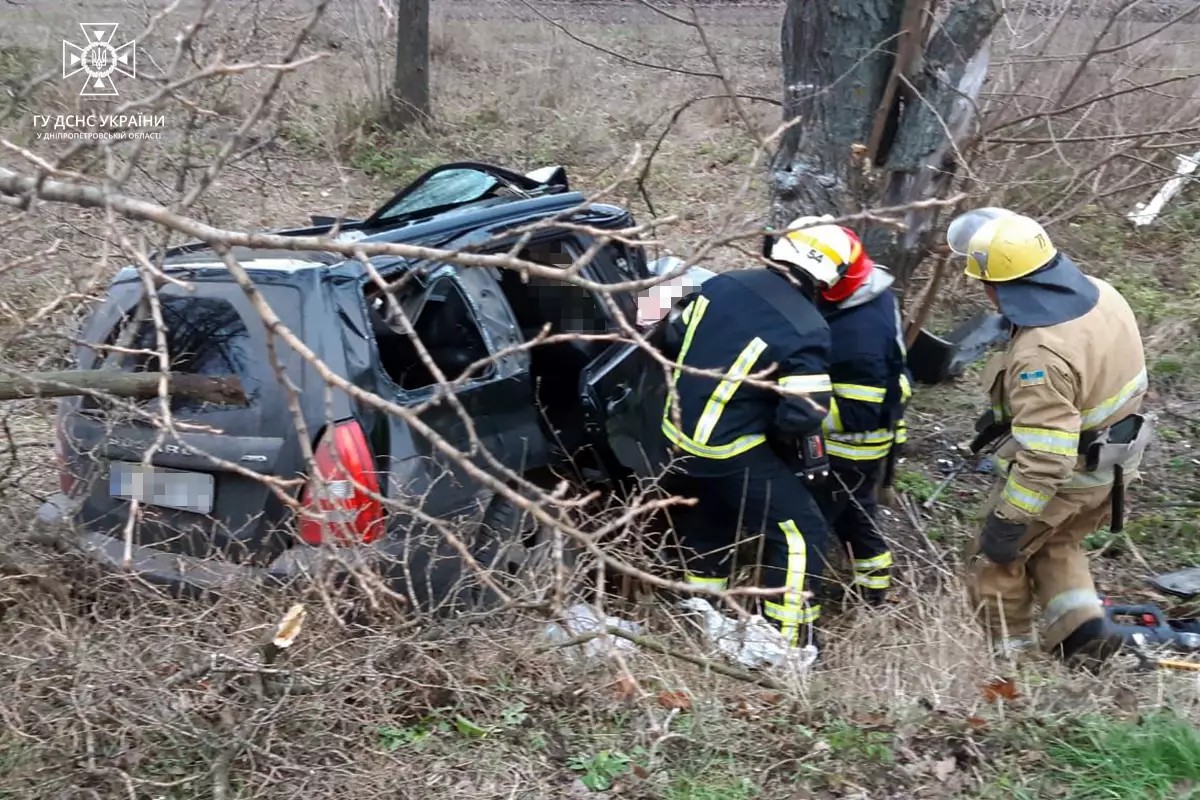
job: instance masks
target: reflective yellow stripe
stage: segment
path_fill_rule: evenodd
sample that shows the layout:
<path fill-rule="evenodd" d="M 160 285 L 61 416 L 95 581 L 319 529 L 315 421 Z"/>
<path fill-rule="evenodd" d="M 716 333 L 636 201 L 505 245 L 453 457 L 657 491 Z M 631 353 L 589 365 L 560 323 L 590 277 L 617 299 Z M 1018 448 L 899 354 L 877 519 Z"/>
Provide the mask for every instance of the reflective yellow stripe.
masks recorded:
<path fill-rule="evenodd" d="M 893 438 L 892 432 L 887 429 L 877 429 L 872 431 L 862 432 L 847 432 L 841 431 L 830 434 L 832 440 L 847 444 L 886 444 L 891 442 Z"/>
<path fill-rule="evenodd" d="M 719 577 L 708 577 L 691 574 L 685 574 L 685 583 L 690 585 L 711 587 L 722 590 L 726 589 L 728 585 L 728 579 Z"/>
<path fill-rule="evenodd" d="M 885 428 L 872 431 L 857 433 L 849 433 L 841 431 L 829 431 L 826 436 L 826 446 L 830 455 L 851 460 L 873 460 L 887 456 L 893 441 L 893 433 Z"/>
<path fill-rule="evenodd" d="M 904 444 L 907 442 L 907 425 L 906 420 L 902 419 L 898 421 L 894 440 L 897 445 Z"/>
<path fill-rule="evenodd" d="M 693 438 L 696 443 L 706 446 L 717 425 L 726 405 L 740 386 L 742 381 L 750 372 L 754 364 L 765 350 L 767 346 L 766 342 L 756 336 L 742 351 L 710 397 L 699 419 Z"/>
<path fill-rule="evenodd" d="M 688 308 L 696 311 L 691 315 L 678 358 L 677 364 L 682 364 L 689 350 L 696 330 L 708 306 L 709 302 L 706 297 L 701 296 Z M 673 383 L 677 382 L 681 373 L 681 366 L 676 366 L 673 372 Z"/>
<path fill-rule="evenodd" d="M 683 311 L 681 315 L 682 321 L 686 324 L 690 323 L 691 314 L 696 304 L 692 303 L 687 305 Z"/>
<path fill-rule="evenodd" d="M 1073 472 L 1066 482 L 1060 484 L 1059 489 L 1091 489 L 1111 484 L 1114 480 L 1114 476 L 1111 470 L 1091 473 L 1079 471 Z M 992 459 L 997 473 L 1002 474 L 1007 473 L 1011 467 L 1011 462 L 1007 459 L 997 456 Z"/>
<path fill-rule="evenodd" d="M 795 624 L 810 624 L 820 617 L 821 605 L 806 606 L 798 609 L 791 609 L 782 604 L 769 601 L 764 601 L 764 616 L 778 621 L 782 623 L 793 623 L 793 629 Z M 794 631 L 792 636 L 788 642 L 794 644 Z"/>
<path fill-rule="evenodd" d="M 1102 607 L 1103 603 L 1094 590 L 1076 588 L 1067 590 L 1052 597 L 1047 603 L 1043 613 L 1043 626 L 1049 628 L 1067 614 L 1078 609 Z"/>
<path fill-rule="evenodd" d="M 870 589 L 883 590 L 890 588 L 891 584 L 891 579 L 890 575 L 874 575 L 856 574 L 853 580 L 853 584 Z"/>
<path fill-rule="evenodd" d="M 1010 474 L 1006 483 L 1003 493 L 1003 499 L 1016 508 L 1033 515 L 1041 513 L 1050 501 L 1050 496 L 1029 489 L 1021 485 L 1016 479 L 1015 474 Z"/>
<path fill-rule="evenodd" d="M 783 597 L 782 603 L 768 601 L 764 603 L 764 615 L 772 618 L 779 622 L 782 635 L 789 644 L 797 644 L 799 625 L 811 622 L 819 615 L 819 607 L 805 608 L 804 597 L 804 585 L 807 567 L 807 553 L 805 539 L 793 520 L 785 520 L 779 523 L 787 544 L 787 563 L 784 585 L 787 590 Z"/>
<path fill-rule="evenodd" d="M 1014 438 L 1022 446 L 1032 450 L 1054 454 L 1074 457 L 1078 455 L 1079 434 L 1044 428 L 1013 426 L 1011 430 Z"/>
<path fill-rule="evenodd" d="M 828 374 L 812 374 L 810 375 L 797 375 L 781 377 L 778 381 L 779 385 L 789 394 L 795 393 L 806 394 L 831 391 L 833 387 Z"/>
<path fill-rule="evenodd" d="M 887 456 L 891 446 L 891 442 L 875 445 L 863 445 L 847 444 L 827 439 L 826 446 L 829 455 L 849 460 L 861 461 L 878 459 Z"/>
<path fill-rule="evenodd" d="M 822 422 L 822 430 L 827 434 L 841 431 L 842 425 L 839 408 L 837 404 L 836 397 L 831 397 L 830 400 L 829 412 Z"/>
<path fill-rule="evenodd" d="M 716 446 L 705 446 L 697 444 L 680 432 L 669 419 L 663 419 L 662 430 L 667 439 L 689 454 L 710 459 L 727 459 L 742 454 L 765 441 L 765 434 L 748 434 L 724 445 Z"/>
<path fill-rule="evenodd" d="M 764 442 L 766 435 L 758 434 L 745 435 L 725 445 L 715 446 L 708 446 L 692 441 L 679 430 L 670 419 L 671 398 L 669 393 L 664 406 L 662 432 L 672 443 L 689 454 L 710 459 L 727 459 L 741 454 Z M 691 315 L 677 361 L 679 365 L 683 363 L 689 350 L 696 330 L 709 304 L 707 297 L 700 296 L 688 309 L 696 309 Z M 675 367 L 672 377 L 673 385 L 677 383 L 682 371 L 680 366 Z"/>
<path fill-rule="evenodd" d="M 833 383 L 832 387 L 834 395 L 850 400 L 856 400 L 865 402 L 882 403 L 886 395 L 886 389 L 877 387 L 862 385 L 839 383 Z"/>
<path fill-rule="evenodd" d="M 899 378 L 901 391 L 902 402 L 906 402 L 912 395 L 912 391 L 910 382 L 906 374 L 901 373 Z"/>
<path fill-rule="evenodd" d="M 1085 430 L 1097 427 L 1140 392 L 1148 389 L 1147 371 L 1144 368 L 1114 396 L 1092 408 L 1084 409 L 1081 413 L 1082 428 Z"/>
<path fill-rule="evenodd" d="M 876 556 L 866 559 L 854 560 L 853 565 L 854 570 L 862 572 L 890 567 L 894 564 L 893 555 L 889 550 Z"/>

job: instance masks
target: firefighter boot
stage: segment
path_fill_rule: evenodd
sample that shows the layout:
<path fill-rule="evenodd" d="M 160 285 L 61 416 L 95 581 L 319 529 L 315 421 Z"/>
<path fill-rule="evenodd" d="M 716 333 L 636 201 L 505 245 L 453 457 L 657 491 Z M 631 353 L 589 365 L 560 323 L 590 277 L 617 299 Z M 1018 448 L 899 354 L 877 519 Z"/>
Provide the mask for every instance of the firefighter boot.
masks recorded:
<path fill-rule="evenodd" d="M 889 592 L 890 576 L 887 575 L 888 569 L 874 571 L 871 577 L 876 579 L 883 578 L 880 584 L 869 586 L 856 584 L 857 593 L 866 605 L 873 608 L 877 608 L 885 605 Z"/>
<path fill-rule="evenodd" d="M 854 577 L 854 587 L 855 593 L 860 600 L 870 608 L 879 608 L 885 604 L 890 591 L 891 580 L 890 568 L 875 569 L 869 573 L 856 573 Z"/>
<path fill-rule="evenodd" d="M 891 586 L 891 573 L 894 561 L 890 551 L 885 551 L 870 558 L 853 560 L 854 575 L 853 582 L 857 594 L 869 607 L 879 607 L 885 603 Z"/>
<path fill-rule="evenodd" d="M 1103 617 L 1088 619 L 1072 631 L 1067 637 L 1055 650 L 1057 655 L 1069 666 L 1096 672 L 1105 662 L 1122 648 L 1123 642 L 1121 636 L 1111 630 Z"/>

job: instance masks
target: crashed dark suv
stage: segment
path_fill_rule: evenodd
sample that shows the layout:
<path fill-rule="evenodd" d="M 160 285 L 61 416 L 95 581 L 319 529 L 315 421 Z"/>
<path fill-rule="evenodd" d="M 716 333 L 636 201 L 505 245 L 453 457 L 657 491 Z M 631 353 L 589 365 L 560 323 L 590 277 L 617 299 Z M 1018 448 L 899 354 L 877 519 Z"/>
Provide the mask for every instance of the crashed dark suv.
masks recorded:
<path fill-rule="evenodd" d="M 431 520 L 451 521 L 469 545 L 474 528 L 508 528 L 515 539 L 533 535 L 517 508 L 485 488 L 399 418 L 329 385 L 311 363 L 269 331 L 248 295 L 212 249 L 197 243 L 166 252 L 163 267 L 169 279 L 158 292 L 172 373 L 238 378 L 248 400 L 243 406 L 171 397 L 177 436 L 152 423 L 160 400 L 129 402 L 87 396 L 61 402 L 56 433 L 62 491 L 40 509 L 43 522 L 69 523 L 85 552 L 107 565 L 130 567 L 150 581 L 201 593 L 241 581 L 286 581 L 312 573 L 329 543 L 330 516 L 353 535 L 352 549 L 385 553 L 384 572 L 419 602 L 434 600 L 462 569 L 461 554 L 436 535 L 415 546 L 414 533 Z M 547 326 L 552 334 L 602 334 L 618 327 L 603 299 L 571 284 L 503 271 L 375 256 L 370 262 L 376 276 L 355 258 L 290 250 L 233 252 L 265 300 L 291 331 L 336 375 L 397 405 L 419 410 L 420 419 L 462 452 L 471 449 L 467 426 L 450 401 L 432 402 L 437 383 L 379 287 L 384 281 L 435 365 L 455 384 L 454 395 L 470 417 L 479 440 L 503 466 L 538 484 L 553 485 L 566 473 L 585 483 L 620 483 L 646 457 L 639 414 L 631 400 L 655 393 L 655 383 L 628 343 L 586 337 L 521 348 Z M 517 252 L 521 259 L 565 268 L 596 242 L 590 231 L 628 228 L 634 221 L 624 208 L 584 202 L 559 167 L 524 175 L 482 163 L 453 163 L 427 172 L 364 220 L 341 220 L 335 234 L 343 241 L 390 242 L 487 253 Z M 124 268 L 112 281 L 106 297 L 85 322 L 76 356 L 78 368 L 158 372 L 156 325 L 138 310 L 145 291 L 136 269 Z M 611 241 L 600 247 L 582 274 L 604 285 L 652 277 L 642 248 Z M 328 235 L 338 220 L 314 218 L 312 227 L 276 231 L 283 236 Z M 308 449 L 326 485 L 320 493 L 305 479 Z M 633 293 L 611 294 L 628 321 L 637 317 Z M 293 479 L 285 488 L 272 487 L 257 476 Z M 296 513 L 296 506 L 325 512 L 319 517 Z M 532 235 L 515 232 L 543 222 Z"/>

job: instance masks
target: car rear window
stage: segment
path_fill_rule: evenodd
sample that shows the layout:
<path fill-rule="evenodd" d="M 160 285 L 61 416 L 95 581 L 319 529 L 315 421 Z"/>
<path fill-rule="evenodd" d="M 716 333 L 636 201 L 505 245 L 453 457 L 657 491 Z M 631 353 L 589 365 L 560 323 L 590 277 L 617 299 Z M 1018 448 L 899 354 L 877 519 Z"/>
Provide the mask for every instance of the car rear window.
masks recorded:
<path fill-rule="evenodd" d="M 250 334 L 246 325 L 232 304 L 223 299 L 208 297 L 162 297 L 161 312 L 168 334 L 166 338 L 167 352 L 171 362 L 167 371 L 216 377 L 237 376 L 246 387 L 248 376 Z M 133 349 L 157 351 L 159 344 L 153 321 L 146 321 L 140 325 L 133 344 Z M 127 356 L 133 371 L 161 371 L 160 357 L 157 353 L 152 356 L 139 354 Z M 204 404 L 200 401 L 178 398 L 172 401 L 173 412 L 199 411 Z"/>
<path fill-rule="evenodd" d="M 209 283 L 193 295 L 160 290 L 159 303 L 165 330 L 170 372 L 219 377 L 233 376 L 239 378 L 252 406 L 259 402 L 263 371 L 271 371 L 262 323 L 241 298 L 241 289 Z M 129 298 L 126 311 L 104 336 L 104 344 L 111 348 L 96 366 L 137 373 L 161 371 L 158 337 L 153 319 L 140 318 L 135 331 L 128 331 L 138 314 L 138 299 Z M 171 401 L 172 414 L 194 414 L 222 408 L 204 401 L 176 396 Z M 227 296 L 231 289 L 237 296 Z"/>

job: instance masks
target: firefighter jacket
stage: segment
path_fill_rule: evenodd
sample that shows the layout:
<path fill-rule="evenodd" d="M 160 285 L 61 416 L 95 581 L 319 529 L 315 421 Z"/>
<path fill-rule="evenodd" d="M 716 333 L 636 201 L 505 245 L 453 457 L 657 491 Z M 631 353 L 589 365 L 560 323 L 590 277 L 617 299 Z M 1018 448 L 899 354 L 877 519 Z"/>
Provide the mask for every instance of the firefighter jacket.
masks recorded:
<path fill-rule="evenodd" d="M 836 466 L 838 460 L 855 462 L 876 461 L 887 456 L 894 442 L 904 443 L 906 436 L 903 415 L 911 390 L 898 303 L 892 290 L 893 276 L 877 264 L 866 282 L 847 299 L 835 305 L 826 304 L 821 307 L 830 329 L 832 347 L 829 370 L 833 392 L 829 414 L 822 423 L 827 449 Z"/>
<path fill-rule="evenodd" d="M 740 456 L 763 444 L 770 435 L 784 440 L 817 432 L 828 411 L 831 386 L 828 373 L 829 329 L 813 303 L 784 277 L 769 269 L 758 268 L 722 273 L 704 282 L 694 299 L 683 311 L 682 322 L 686 325 L 675 361 L 687 367 L 713 372 L 723 377 L 693 374 L 677 367 L 671 377 L 676 403 L 668 391 L 662 422 L 663 435 L 684 455 L 691 455 L 684 468 L 694 475 L 723 475 L 741 470 Z M 752 374 L 756 380 L 774 383 L 778 389 L 743 383 Z"/>
<path fill-rule="evenodd" d="M 1110 284 L 1090 276 L 1082 276 L 1099 292 L 1093 306 L 1078 316 L 1056 324 L 1028 327 L 1016 326 L 1006 351 L 993 357 L 983 375 L 996 419 L 1011 425 L 1011 435 L 998 450 L 996 463 L 1007 478 L 996 513 L 1006 520 L 1023 524 L 1038 518 L 1054 526 L 1054 509 L 1047 509 L 1056 494 L 1113 484 L 1113 472 L 1085 472 L 1080 441 L 1139 410 L 1148 385 L 1142 344 L 1135 316 L 1125 299 Z M 1126 474 L 1130 479 L 1136 475 L 1135 465 Z"/>

